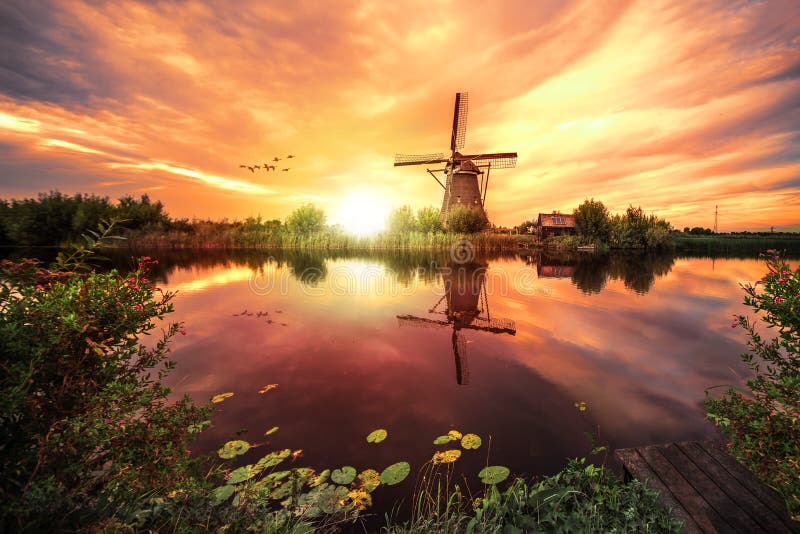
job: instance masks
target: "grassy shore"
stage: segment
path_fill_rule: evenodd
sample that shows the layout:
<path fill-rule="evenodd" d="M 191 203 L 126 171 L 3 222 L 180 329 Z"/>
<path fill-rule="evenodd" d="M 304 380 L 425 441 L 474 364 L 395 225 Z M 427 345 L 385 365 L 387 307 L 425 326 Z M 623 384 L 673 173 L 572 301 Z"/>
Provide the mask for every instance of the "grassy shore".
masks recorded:
<path fill-rule="evenodd" d="M 485 233 L 474 234 L 409 232 L 400 234 L 382 233 L 372 236 L 356 236 L 328 230 L 304 235 L 284 231 L 267 231 L 242 227 L 215 228 L 210 226 L 206 228 L 201 227 L 191 232 L 184 231 L 130 232 L 121 246 L 143 250 L 196 249 L 310 249 L 376 251 L 383 250 L 428 250 L 449 249 L 462 241 L 468 241 L 475 250 L 490 252 L 518 250 L 521 243 L 527 247 L 535 243 L 532 236 Z"/>

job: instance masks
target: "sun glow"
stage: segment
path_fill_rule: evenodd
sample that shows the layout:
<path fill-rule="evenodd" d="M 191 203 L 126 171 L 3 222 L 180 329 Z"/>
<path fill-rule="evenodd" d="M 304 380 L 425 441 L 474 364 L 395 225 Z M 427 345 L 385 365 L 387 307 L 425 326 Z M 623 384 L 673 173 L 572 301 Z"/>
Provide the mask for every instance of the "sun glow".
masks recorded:
<path fill-rule="evenodd" d="M 390 210 L 388 203 L 380 196 L 373 193 L 360 192 L 349 194 L 342 199 L 331 222 L 338 224 L 348 233 L 362 236 L 376 234 L 384 229 Z"/>

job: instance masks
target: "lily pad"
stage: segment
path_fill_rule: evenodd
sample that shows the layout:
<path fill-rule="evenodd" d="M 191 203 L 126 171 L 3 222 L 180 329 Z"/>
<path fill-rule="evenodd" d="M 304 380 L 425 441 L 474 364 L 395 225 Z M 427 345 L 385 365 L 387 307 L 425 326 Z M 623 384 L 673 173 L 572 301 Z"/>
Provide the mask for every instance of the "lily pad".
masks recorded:
<path fill-rule="evenodd" d="M 380 485 L 380 474 L 376 470 L 370 469 L 360 472 L 357 478 L 361 481 L 364 491 L 371 492 Z"/>
<path fill-rule="evenodd" d="M 449 435 L 441 435 L 443 436 L 439 436 L 432 442 L 436 445 L 439 445 L 448 443 L 453 440 L 451 439 Z"/>
<path fill-rule="evenodd" d="M 219 403 L 230 397 L 231 397 L 235 394 L 232 392 L 225 392 L 227 393 L 222 393 L 215 395 L 211 398 L 211 402 L 214 403 Z"/>
<path fill-rule="evenodd" d="M 383 441 L 387 437 L 388 433 L 385 429 L 377 429 L 372 432 L 368 435 L 366 439 L 368 443 L 379 443 Z"/>
<path fill-rule="evenodd" d="M 496 484 L 505 480 L 509 476 L 510 472 L 508 468 L 503 466 L 488 466 L 481 470 L 478 475 L 481 480 L 484 484 Z"/>
<path fill-rule="evenodd" d="M 229 473 L 227 480 L 227 484 L 232 485 L 246 481 L 261 472 L 262 470 L 253 465 L 247 465 L 238 468 Z"/>
<path fill-rule="evenodd" d="M 407 477 L 410 472 L 410 463 L 403 461 L 388 466 L 380 475 L 380 482 L 386 485 L 394 485 L 400 483 Z"/>
<path fill-rule="evenodd" d="M 213 506 L 216 506 L 222 503 L 229 498 L 234 492 L 234 487 L 230 485 L 226 485 L 215 488 L 211 493 L 211 501 Z"/>
<path fill-rule="evenodd" d="M 457 449 L 454 449 L 435 453 L 432 459 L 434 465 L 439 464 L 447 464 L 455 462 L 461 455 L 461 451 Z"/>
<path fill-rule="evenodd" d="M 266 431 L 264 435 L 267 436 L 273 434 L 279 430 L 279 426 L 275 426 L 273 427 L 267 431 Z"/>
<path fill-rule="evenodd" d="M 243 454 L 249 450 L 250 446 L 248 442 L 241 440 L 233 440 L 225 443 L 218 451 L 219 457 L 225 459 L 231 459 L 242 454 Z"/>
<path fill-rule="evenodd" d="M 339 469 L 335 469 L 331 474 L 331 480 L 337 484 L 344 485 L 350 484 L 354 479 L 356 475 L 356 469 L 350 466 L 346 466 Z"/>
<path fill-rule="evenodd" d="M 455 430 L 451 430 L 448 432 L 448 436 L 453 440 L 458 440 L 462 439 L 462 435 L 459 431 Z"/>
<path fill-rule="evenodd" d="M 314 478 L 309 484 L 312 488 L 320 485 L 326 482 L 330 477 L 331 472 L 330 469 L 325 469 Z"/>
<path fill-rule="evenodd" d="M 292 450 L 288 449 L 284 449 L 280 451 L 274 451 L 263 457 L 255 464 L 262 469 L 274 466 L 279 464 L 285 459 L 290 456 Z"/>
<path fill-rule="evenodd" d="M 348 491 L 346 487 L 327 484 L 324 484 L 311 491 L 319 490 L 317 498 L 317 502 L 320 509 L 327 514 L 333 514 L 339 511 L 343 508 L 342 504 L 346 499 Z"/>
<path fill-rule="evenodd" d="M 481 438 L 477 435 L 469 433 L 463 436 L 462 441 L 461 439 L 461 444 L 464 449 L 477 449 L 481 446 L 482 442 Z"/>
<path fill-rule="evenodd" d="M 366 491 L 357 489 L 357 490 L 348 491 L 347 496 L 353 509 L 360 511 L 364 510 L 372 505 L 372 499 L 370 494 Z"/>

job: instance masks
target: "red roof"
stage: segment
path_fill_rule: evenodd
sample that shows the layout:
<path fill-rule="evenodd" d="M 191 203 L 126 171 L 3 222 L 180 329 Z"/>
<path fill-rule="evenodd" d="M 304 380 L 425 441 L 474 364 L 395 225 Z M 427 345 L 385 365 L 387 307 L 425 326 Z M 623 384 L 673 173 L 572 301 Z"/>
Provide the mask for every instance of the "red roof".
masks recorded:
<path fill-rule="evenodd" d="M 564 214 L 555 212 L 546 214 L 540 213 L 538 216 L 538 220 L 537 224 L 541 227 L 568 228 L 575 228 L 575 217 L 571 214 Z"/>

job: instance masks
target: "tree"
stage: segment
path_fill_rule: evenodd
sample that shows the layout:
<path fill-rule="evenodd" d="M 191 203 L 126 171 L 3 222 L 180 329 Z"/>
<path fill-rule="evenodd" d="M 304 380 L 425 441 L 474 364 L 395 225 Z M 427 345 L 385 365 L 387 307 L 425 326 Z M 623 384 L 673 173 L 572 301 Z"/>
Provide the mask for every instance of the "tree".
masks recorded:
<path fill-rule="evenodd" d="M 440 215 L 440 211 L 434 207 L 426 207 L 418 210 L 417 213 L 417 221 L 419 229 L 422 232 L 428 233 L 435 232 L 442 232 L 444 228 L 441 221 Z"/>
<path fill-rule="evenodd" d="M 592 200 L 586 200 L 573 211 L 577 233 L 586 243 L 592 243 L 599 241 L 604 243 L 608 242 L 611 230 L 609 212 L 602 202 Z"/>
<path fill-rule="evenodd" d="M 321 231 L 325 227 L 326 217 L 323 211 L 312 204 L 307 204 L 298 208 L 287 218 L 286 225 L 292 233 L 305 235 Z"/>
<path fill-rule="evenodd" d="M 480 210 L 461 206 L 456 206 L 448 213 L 448 229 L 453 232 L 462 233 L 476 233 L 486 228 L 488 222 Z"/>
<path fill-rule="evenodd" d="M 390 214 L 388 218 L 387 226 L 390 233 L 408 233 L 417 229 L 417 221 L 411 207 L 406 205 L 394 209 Z"/>

